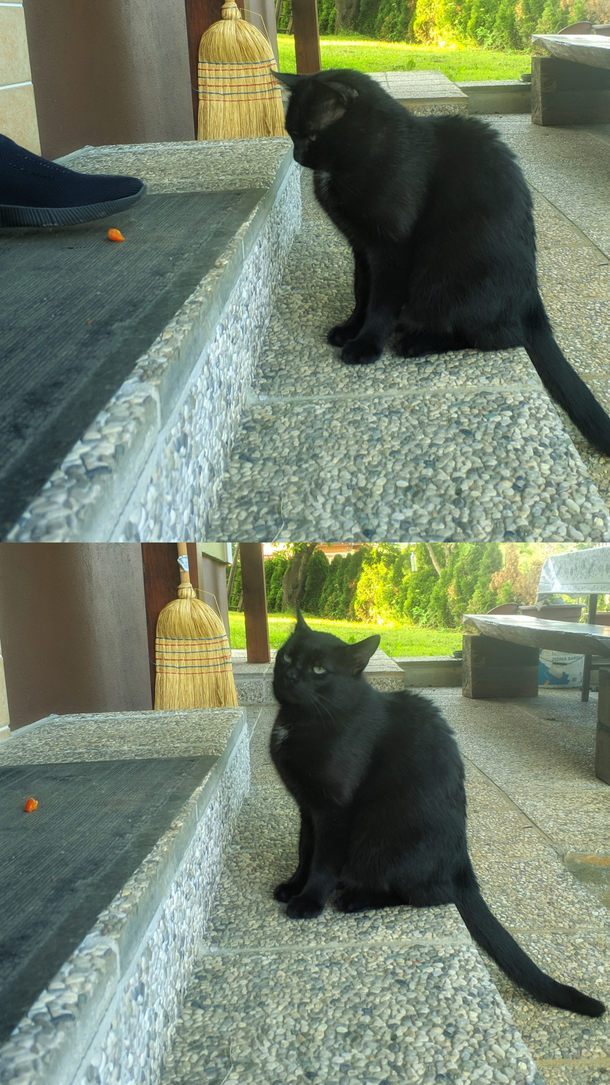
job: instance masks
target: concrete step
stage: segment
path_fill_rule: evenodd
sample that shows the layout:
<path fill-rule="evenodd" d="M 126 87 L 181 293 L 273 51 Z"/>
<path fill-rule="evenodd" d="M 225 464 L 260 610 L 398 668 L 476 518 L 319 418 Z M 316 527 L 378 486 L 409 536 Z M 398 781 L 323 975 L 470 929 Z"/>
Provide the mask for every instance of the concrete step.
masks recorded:
<path fill-rule="evenodd" d="M 261 664 L 251 664 L 247 662 L 247 650 L 233 649 L 232 654 L 233 672 L 240 705 L 249 706 L 268 704 L 276 704 L 273 694 L 272 683 L 274 663 L 277 652 L 273 649 L 271 663 Z M 404 671 L 385 652 L 378 650 L 371 658 L 364 672 L 364 676 L 374 688 L 384 692 L 404 688 Z"/>
<path fill-rule="evenodd" d="M 371 77 L 379 83 L 389 94 L 416 115 L 467 114 L 469 107 L 468 96 L 458 85 L 450 80 L 439 70 L 426 70 L 424 71 L 393 71 L 378 73 L 371 73 Z"/>
<path fill-rule="evenodd" d="M 0 1049 L 0 1081 L 26 1085 L 82 1085 L 85 1081 L 108 1085 L 138 1081 L 152 1085 L 159 1080 L 162 1060 L 203 938 L 223 856 L 250 781 L 246 711 L 240 708 L 177 712 L 135 712 L 95 715 L 53 716 L 18 731 L 0 745 L 0 764 L 8 765 L 189 756 L 207 753 L 218 759 L 147 856 L 46 987 Z"/>
<path fill-rule="evenodd" d="M 425 657 L 409 657 L 393 657 L 396 664 L 403 670 L 405 687 L 429 688 L 462 687 L 462 660 L 453 656 Z"/>
<path fill-rule="evenodd" d="M 483 115 L 524 113 L 529 115 L 531 108 L 531 83 L 518 80 L 496 80 L 492 81 L 457 82 L 456 86 L 468 97 L 468 115 Z"/>
<path fill-rule="evenodd" d="M 303 225 L 294 242 L 257 367 L 253 387 L 207 529 L 207 539 L 300 540 L 335 539 L 363 541 L 530 541 L 546 539 L 610 539 L 609 513 L 523 349 L 494 352 L 463 351 L 411 361 L 398 358 L 388 350 L 374 366 L 346 367 L 325 340 L 327 328 L 346 317 L 352 307 L 352 252 L 313 199 L 311 172 L 303 171 Z"/>
<path fill-rule="evenodd" d="M 253 375 L 253 366 L 269 317 L 273 295 L 300 218 L 300 190 L 289 138 L 264 139 L 87 148 L 70 156 L 69 167 L 82 172 L 133 175 L 144 179 L 151 194 L 260 189 L 260 197 L 254 210 L 231 238 L 214 265 L 145 352 L 102 411 L 83 428 L 82 435 L 8 534 L 11 541 L 134 541 L 201 537 L 199 531 L 236 430 Z"/>

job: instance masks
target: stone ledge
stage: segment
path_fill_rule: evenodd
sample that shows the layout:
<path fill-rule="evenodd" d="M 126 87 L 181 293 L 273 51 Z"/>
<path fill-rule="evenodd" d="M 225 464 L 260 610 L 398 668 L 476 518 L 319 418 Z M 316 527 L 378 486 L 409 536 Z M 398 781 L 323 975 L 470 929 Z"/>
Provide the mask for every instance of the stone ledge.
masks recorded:
<path fill-rule="evenodd" d="M 260 705 L 274 702 L 272 683 L 274 662 L 277 653 L 274 649 L 271 653 L 271 662 L 264 664 L 248 664 L 247 653 L 245 649 L 232 649 L 233 671 L 240 705 Z M 404 671 L 385 652 L 378 650 L 371 659 L 364 672 L 365 679 L 377 690 L 385 692 L 404 688 Z"/>
<path fill-rule="evenodd" d="M 427 657 L 410 657 L 393 657 L 395 661 L 404 671 L 406 688 L 413 687 L 421 688 L 436 687 L 462 687 L 462 659 L 451 656 Z"/>
<path fill-rule="evenodd" d="M 488 81 L 457 82 L 455 85 L 468 96 L 468 115 L 512 114 L 519 113 L 529 113 L 531 108 L 531 84 L 516 80 L 498 80 Z"/>
<path fill-rule="evenodd" d="M 249 783 L 249 753 L 246 714 L 242 709 L 218 709 L 187 712 L 142 712 L 48 718 L 17 732 L 1 748 L 0 760 L 4 764 L 152 757 L 213 753 L 219 758 L 160 839 L 32 1006 L 0 1050 L 0 1081 L 27 1085 L 78 1085 L 84 1081 L 110 1085 L 129 1080 L 159 1081 L 162 1058 L 178 1016 L 180 1001 L 199 953 L 223 854 Z"/>
<path fill-rule="evenodd" d="M 262 187 L 266 192 L 215 264 L 136 365 L 131 374 L 87 429 L 6 537 L 12 541 L 136 541 L 201 537 L 214 489 L 237 429 L 273 300 L 301 214 L 299 177 L 288 138 L 203 142 L 91 148 L 72 158 L 70 166 L 84 171 L 133 174 L 145 179 L 150 192 L 187 192 Z"/>

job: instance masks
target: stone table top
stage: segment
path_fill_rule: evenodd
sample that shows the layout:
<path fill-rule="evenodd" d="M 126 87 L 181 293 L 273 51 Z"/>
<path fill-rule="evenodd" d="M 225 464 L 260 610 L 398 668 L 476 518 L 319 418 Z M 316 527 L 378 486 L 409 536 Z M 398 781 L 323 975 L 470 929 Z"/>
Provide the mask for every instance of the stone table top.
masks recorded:
<path fill-rule="evenodd" d="M 463 616 L 463 622 L 472 624 L 482 634 L 526 646 L 576 653 L 610 655 L 610 627 L 568 622 L 559 622 L 520 615 L 475 615 L 467 614 Z"/>
<path fill-rule="evenodd" d="M 553 35 L 541 34 L 532 36 L 532 42 L 543 44 L 550 54 L 561 59 L 570 60 L 592 66 L 604 68 L 610 68 L 610 37 L 589 34 L 583 35 L 567 35 L 559 34 Z"/>

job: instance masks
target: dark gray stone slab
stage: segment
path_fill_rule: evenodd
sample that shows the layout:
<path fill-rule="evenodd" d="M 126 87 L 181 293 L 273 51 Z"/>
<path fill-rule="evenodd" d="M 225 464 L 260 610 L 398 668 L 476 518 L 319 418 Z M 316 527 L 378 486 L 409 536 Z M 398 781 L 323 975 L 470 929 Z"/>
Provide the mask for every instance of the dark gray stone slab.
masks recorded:
<path fill-rule="evenodd" d="M 264 194 L 263 188 L 232 192 L 200 192 L 147 195 L 127 213 L 70 228 L 0 229 L 0 296 L 2 300 L 2 347 L 0 375 L 0 535 L 4 535 L 96 415 L 131 372 L 138 358 L 145 352 L 210 269 Z M 106 231 L 116 225 L 126 238 L 124 243 L 110 243 Z M 107 470 L 98 463 L 95 472 Z"/>
<path fill-rule="evenodd" d="M 218 759 L 213 755 L 191 757 L 0 766 L 0 787 L 3 801 L 0 807 L 0 912 L 3 921 L 0 942 L 0 1042 L 6 1039 L 17 1022 L 61 966 L 168 827 L 181 808 Z M 29 796 L 38 800 L 38 809 L 28 814 L 23 809 Z"/>

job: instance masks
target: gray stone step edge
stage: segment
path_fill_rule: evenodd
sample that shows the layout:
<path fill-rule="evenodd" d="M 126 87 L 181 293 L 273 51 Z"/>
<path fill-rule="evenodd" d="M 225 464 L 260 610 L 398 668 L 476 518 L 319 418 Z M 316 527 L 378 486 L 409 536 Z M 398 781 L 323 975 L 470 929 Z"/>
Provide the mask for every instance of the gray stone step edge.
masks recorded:
<path fill-rule="evenodd" d="M 456 86 L 468 96 L 468 115 L 481 115 L 527 113 L 531 113 L 531 84 L 518 80 L 497 80 L 487 81 L 457 82 Z M 524 58 L 524 67 L 528 59 Z"/>
<path fill-rule="evenodd" d="M 72 450 L 8 534 L 7 541 L 131 541 L 202 537 L 207 508 L 212 504 L 251 384 L 258 354 L 290 248 L 301 222 L 300 172 L 288 147 L 269 189 L 211 269 Z M 62 506 L 69 489 L 73 507 L 68 514 Z M 76 476 L 77 486 L 69 486 Z"/>
<path fill-rule="evenodd" d="M 203 948 L 203 936 L 225 851 L 250 783 L 249 739 L 246 710 L 236 709 L 236 720 L 222 753 L 201 785 L 194 791 L 163 836 L 107 909 L 115 912 L 113 937 L 100 936 L 94 926 L 18 1025 L 18 1029 L 0 1049 L 0 1081 L 31 1085 L 117 1085 L 130 1079 L 153 1085 L 161 1079 L 163 1053 L 168 1049 L 181 1004 L 195 962 Z M 71 993 L 74 1002 L 60 1015 L 60 988 Z M 34 1029 L 42 1024 L 42 1034 Z"/>
<path fill-rule="evenodd" d="M 431 688 L 462 687 L 462 659 L 451 656 L 425 657 L 403 656 L 405 657 L 392 657 L 404 673 L 404 687 Z"/>

